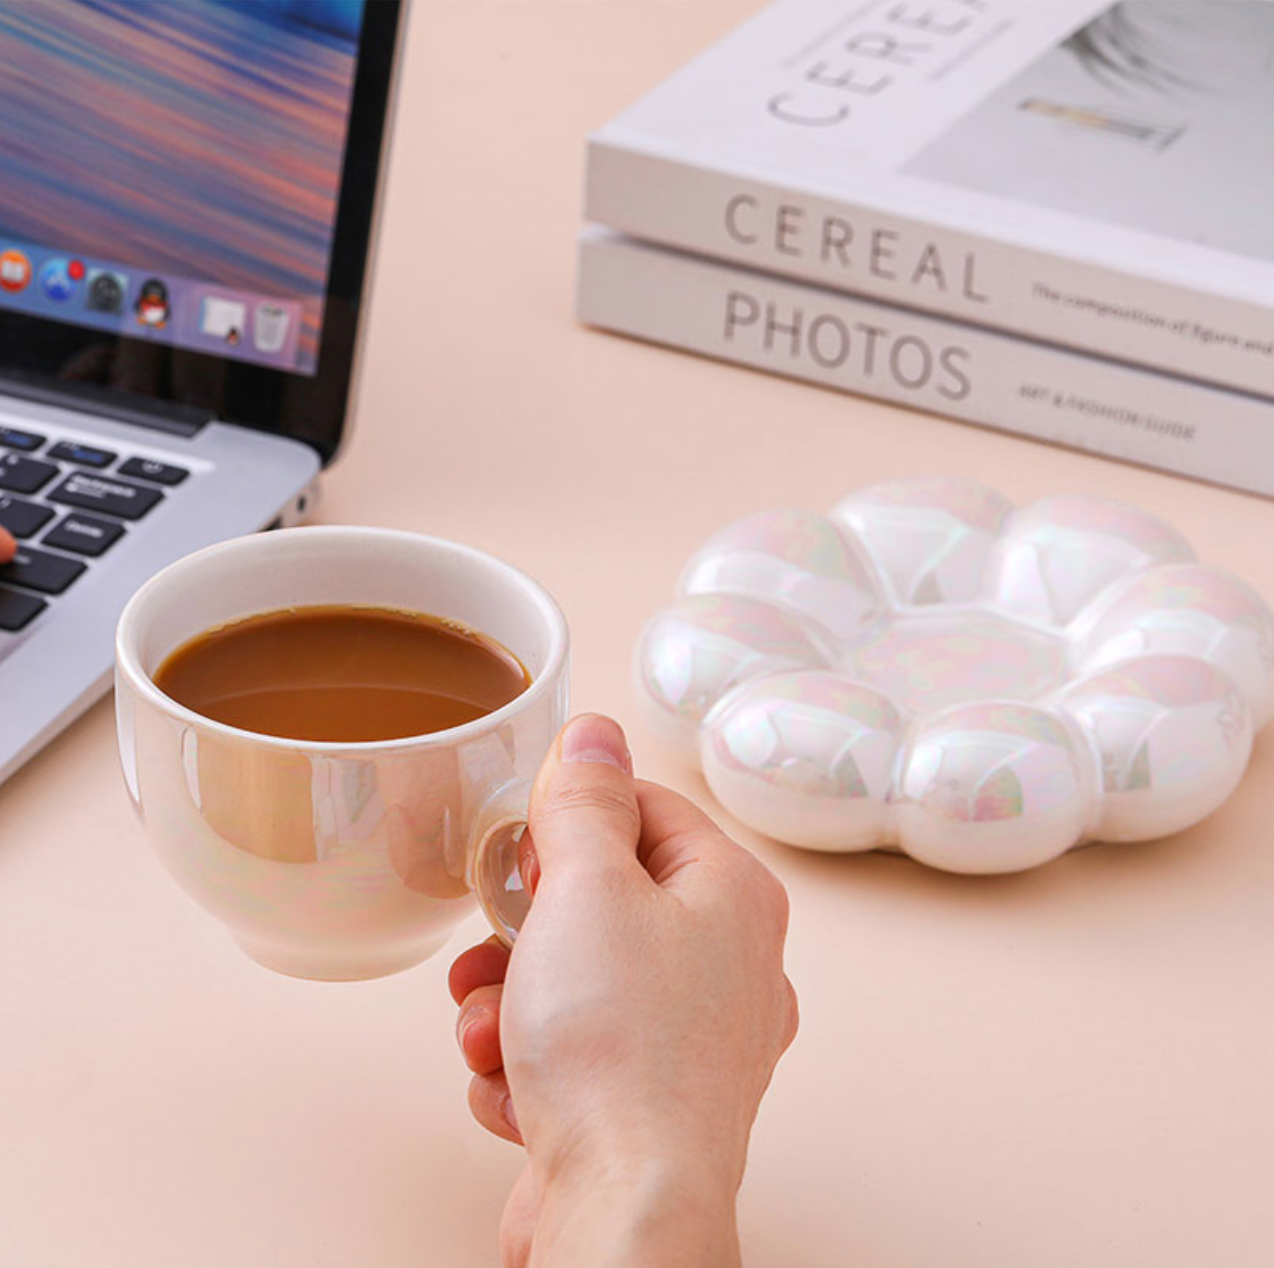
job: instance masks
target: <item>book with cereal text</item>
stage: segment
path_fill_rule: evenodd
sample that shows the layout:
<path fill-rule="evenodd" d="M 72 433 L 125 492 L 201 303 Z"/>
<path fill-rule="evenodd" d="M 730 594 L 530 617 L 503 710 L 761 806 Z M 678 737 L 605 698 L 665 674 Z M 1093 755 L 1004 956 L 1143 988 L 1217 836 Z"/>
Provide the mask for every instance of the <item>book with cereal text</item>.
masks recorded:
<path fill-rule="evenodd" d="M 588 138 L 585 218 L 651 243 L 821 288 L 1076 350 L 1257 396 L 1274 395 L 1274 3 L 1198 0 L 777 0 Z"/>

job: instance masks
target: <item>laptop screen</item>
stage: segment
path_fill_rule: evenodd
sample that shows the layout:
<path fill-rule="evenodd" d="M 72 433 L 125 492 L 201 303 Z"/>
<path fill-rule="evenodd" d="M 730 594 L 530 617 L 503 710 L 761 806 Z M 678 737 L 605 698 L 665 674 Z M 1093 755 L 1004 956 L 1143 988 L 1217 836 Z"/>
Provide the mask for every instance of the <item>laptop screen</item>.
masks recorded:
<path fill-rule="evenodd" d="M 317 370 L 364 8 L 361 0 L 0 0 L 0 310 L 308 376 Z"/>

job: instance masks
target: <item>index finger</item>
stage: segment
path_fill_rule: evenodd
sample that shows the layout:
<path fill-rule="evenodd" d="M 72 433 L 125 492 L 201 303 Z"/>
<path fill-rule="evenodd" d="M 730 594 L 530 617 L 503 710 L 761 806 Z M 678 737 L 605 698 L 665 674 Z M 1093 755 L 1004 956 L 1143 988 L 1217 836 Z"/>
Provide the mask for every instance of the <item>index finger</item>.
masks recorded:
<path fill-rule="evenodd" d="M 690 864 L 710 858 L 718 858 L 740 848 L 731 841 L 705 812 L 688 798 L 659 784 L 638 780 L 637 795 L 641 819 L 641 831 L 638 846 L 638 858 L 657 884 L 664 885 L 679 871 Z"/>
<path fill-rule="evenodd" d="M 14 557 L 17 547 L 15 539 L 11 536 L 7 530 L 0 526 L 0 564 L 8 563 Z"/>

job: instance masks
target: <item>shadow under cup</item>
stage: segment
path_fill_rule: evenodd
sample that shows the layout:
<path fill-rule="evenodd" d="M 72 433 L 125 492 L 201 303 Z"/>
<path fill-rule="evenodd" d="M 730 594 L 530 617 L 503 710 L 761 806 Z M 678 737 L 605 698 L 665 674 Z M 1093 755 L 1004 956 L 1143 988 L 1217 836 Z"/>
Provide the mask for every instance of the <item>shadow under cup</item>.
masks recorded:
<path fill-rule="evenodd" d="M 125 781 L 152 845 L 183 890 L 227 927 L 244 951 L 265 966 L 306 979 L 345 980 L 382 976 L 414 965 L 438 950 L 478 898 L 500 937 L 510 941 L 526 908 L 514 862 L 531 783 L 568 710 L 568 637 L 564 618 L 551 596 L 530 578 L 491 556 L 448 541 L 383 529 L 313 527 L 242 538 L 206 549 L 167 568 L 137 591 L 121 618 L 117 637 L 116 702 L 120 754 Z M 151 677 L 171 651 L 211 627 L 256 613 L 317 604 L 388 607 L 452 619 L 498 640 L 521 660 L 533 680 L 509 705 L 465 725 L 420 737 L 367 743 L 318 743 L 257 735 L 206 719 L 160 693 Z"/>

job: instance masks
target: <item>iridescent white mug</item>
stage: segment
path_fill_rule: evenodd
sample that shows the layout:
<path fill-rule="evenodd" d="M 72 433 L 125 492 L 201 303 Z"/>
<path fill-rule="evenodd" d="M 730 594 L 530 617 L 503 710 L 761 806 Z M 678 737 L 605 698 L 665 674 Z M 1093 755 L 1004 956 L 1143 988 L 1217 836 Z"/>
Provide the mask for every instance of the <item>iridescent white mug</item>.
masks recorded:
<path fill-rule="evenodd" d="M 569 641 L 565 619 L 552 597 L 533 579 L 489 555 L 456 543 L 399 531 L 357 527 L 311 527 L 240 538 L 202 550 L 166 568 L 137 591 L 122 615 L 117 634 L 116 699 L 119 746 L 125 782 L 152 845 L 181 888 L 225 926 L 246 954 L 269 968 L 300 977 L 331 980 L 369 979 L 410 967 L 437 951 L 478 900 L 500 938 L 511 941 L 527 907 L 515 863 L 531 782 L 567 714 Z M 207 719 L 167 697 L 152 677 L 171 651 L 211 627 L 261 612 L 327 603 L 412 610 L 454 620 L 495 638 L 522 660 L 532 683 L 511 703 L 470 723 L 423 736 L 365 743 L 299 741 L 252 733 Z"/>

